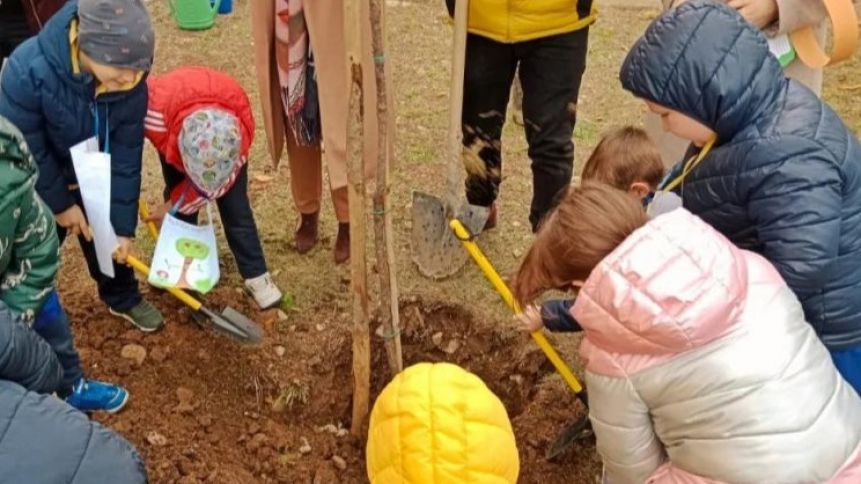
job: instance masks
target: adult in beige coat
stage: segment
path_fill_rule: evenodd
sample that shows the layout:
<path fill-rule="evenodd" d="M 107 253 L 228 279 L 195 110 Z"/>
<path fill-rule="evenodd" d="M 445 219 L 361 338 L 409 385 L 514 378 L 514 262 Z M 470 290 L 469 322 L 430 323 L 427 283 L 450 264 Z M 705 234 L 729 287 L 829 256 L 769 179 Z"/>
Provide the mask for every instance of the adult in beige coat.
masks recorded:
<path fill-rule="evenodd" d="M 255 60 L 269 153 L 276 168 L 286 147 L 290 171 L 291 192 L 300 217 L 295 236 L 297 252 L 306 253 L 314 247 L 318 239 L 318 224 L 322 193 L 322 160 L 326 162 L 335 215 L 338 222 L 338 232 L 334 253 L 336 263 L 342 263 L 349 259 L 349 209 L 347 197 L 347 175 L 346 156 L 349 90 L 343 10 L 343 0 L 312 0 L 304 2 L 304 14 L 314 58 L 317 78 L 323 142 L 301 147 L 296 141 L 286 123 L 275 56 L 275 0 L 253 0 L 250 4 Z M 377 152 L 376 99 L 368 4 L 363 1 L 361 16 L 365 21 L 362 26 L 363 45 L 364 120 L 364 144 L 366 164 L 366 177 L 373 177 Z"/>
<path fill-rule="evenodd" d="M 808 26 L 816 26 L 821 45 L 825 39 L 825 22 L 827 14 L 821 0 L 725 0 L 729 4 L 735 7 L 750 22 L 763 30 L 766 35 L 771 36 L 787 34 Z M 664 165 L 669 168 L 676 164 L 684 155 L 689 143 L 662 129 L 660 117 L 647 111 L 644 121 L 644 127 L 660 148 Z M 785 68 L 787 76 L 803 84 L 819 95 L 822 87 L 822 70 L 809 68 L 797 59 Z M 686 0 L 661 0 L 665 9 L 674 8 Z"/>

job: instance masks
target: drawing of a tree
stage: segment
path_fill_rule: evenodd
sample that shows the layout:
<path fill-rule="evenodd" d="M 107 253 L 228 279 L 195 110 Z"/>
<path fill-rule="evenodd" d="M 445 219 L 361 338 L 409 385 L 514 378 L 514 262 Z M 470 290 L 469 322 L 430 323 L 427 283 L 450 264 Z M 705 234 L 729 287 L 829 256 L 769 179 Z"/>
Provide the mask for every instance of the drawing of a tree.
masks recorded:
<path fill-rule="evenodd" d="M 176 286 L 185 287 L 192 287 L 187 280 L 187 273 L 192 264 L 195 259 L 202 260 L 207 257 L 210 249 L 206 244 L 197 240 L 188 238 L 179 238 L 176 243 L 176 249 L 180 255 L 184 257 L 183 265 L 180 277 Z"/>

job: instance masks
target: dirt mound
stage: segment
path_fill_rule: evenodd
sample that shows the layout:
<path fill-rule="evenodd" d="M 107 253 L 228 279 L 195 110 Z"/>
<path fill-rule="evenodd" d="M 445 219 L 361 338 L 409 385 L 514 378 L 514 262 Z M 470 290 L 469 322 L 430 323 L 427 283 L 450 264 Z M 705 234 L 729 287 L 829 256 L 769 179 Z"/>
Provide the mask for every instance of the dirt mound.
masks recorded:
<path fill-rule="evenodd" d="M 304 483 L 365 482 L 364 443 L 348 434 L 351 399 L 351 347 L 348 316 L 326 302 L 307 317 L 255 311 L 245 296 L 224 288 L 207 295 L 207 303 L 216 308 L 228 303 L 265 325 L 268 339 L 258 348 L 242 347 L 223 335 L 197 325 L 188 311 L 166 294 L 152 290 L 146 296 L 166 313 L 168 323 L 162 331 L 146 336 L 111 316 L 98 304 L 80 304 L 90 299 L 89 288 L 65 284 L 64 296 L 88 375 L 126 385 L 133 399 L 120 415 L 97 417 L 135 443 L 146 460 L 152 483 L 201 482 L 236 483 L 277 482 Z M 523 482 L 574 482 L 590 482 L 596 474 L 592 448 L 576 449 L 559 464 L 544 462 L 543 451 L 576 412 L 574 398 L 553 374 L 552 368 L 527 337 L 498 327 L 495 322 L 478 320 L 459 306 L 414 299 L 402 306 L 404 363 L 451 361 L 479 375 L 504 402 L 513 420 L 521 453 Z M 376 396 L 389 378 L 382 339 L 374 336 L 372 348 L 373 369 L 372 398 Z"/>

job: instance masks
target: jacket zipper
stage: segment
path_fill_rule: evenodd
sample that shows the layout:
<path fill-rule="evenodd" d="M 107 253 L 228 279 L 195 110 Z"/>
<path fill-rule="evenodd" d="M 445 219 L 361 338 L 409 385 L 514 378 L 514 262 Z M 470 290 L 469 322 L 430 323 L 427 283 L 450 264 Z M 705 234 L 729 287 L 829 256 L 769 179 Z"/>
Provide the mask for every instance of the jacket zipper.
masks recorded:
<path fill-rule="evenodd" d="M 40 31 L 43 27 L 43 24 L 37 10 L 35 5 L 34 0 L 27 0 L 28 4 L 29 5 Z"/>

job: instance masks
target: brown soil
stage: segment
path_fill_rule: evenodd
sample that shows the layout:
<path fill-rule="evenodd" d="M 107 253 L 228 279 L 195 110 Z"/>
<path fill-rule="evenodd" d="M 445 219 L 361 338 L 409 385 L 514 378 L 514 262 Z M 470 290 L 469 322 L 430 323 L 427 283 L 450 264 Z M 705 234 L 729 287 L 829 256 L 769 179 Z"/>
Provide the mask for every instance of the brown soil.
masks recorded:
<path fill-rule="evenodd" d="M 243 347 L 222 334 L 196 325 L 190 314 L 168 295 L 152 290 L 146 296 L 168 314 L 168 325 L 157 334 L 145 335 L 110 317 L 101 306 L 87 303 L 93 285 L 83 277 L 78 256 L 68 249 L 63 279 L 63 296 L 77 336 L 77 343 L 90 376 L 124 384 L 132 394 L 131 402 L 119 415 L 97 417 L 132 441 L 144 455 L 152 482 L 207 482 L 230 483 L 282 482 L 366 482 L 362 441 L 337 430 L 350 427 L 351 349 L 349 323 L 333 304 L 323 302 L 308 318 L 293 314 L 279 323 L 277 311 L 260 312 L 253 309 L 245 296 L 224 288 L 207 296 L 207 304 L 218 309 L 227 303 L 264 324 L 268 338 L 260 347 Z M 556 463 L 546 462 L 542 454 L 563 427 L 579 414 L 573 395 L 559 382 L 543 355 L 522 335 L 493 326 L 496 322 L 478 319 L 459 306 L 410 298 L 402 305 L 404 362 L 452 361 L 478 374 L 507 406 L 521 450 L 522 483 L 589 482 L 599 473 L 590 441 L 580 444 Z M 374 336 L 372 397 L 377 395 L 388 379 L 382 339 Z M 142 364 L 119 357 L 124 346 L 130 344 L 142 345 L 148 353 Z M 343 470 L 335 464 L 342 459 L 347 465 Z"/>
<path fill-rule="evenodd" d="M 344 269 L 331 266 L 334 225 L 329 200 L 323 200 L 320 247 L 301 257 L 290 246 L 296 214 L 291 204 L 286 156 L 278 170 L 268 165 L 254 69 L 247 0 L 236 0 L 234 15 L 219 18 L 215 28 L 201 32 L 182 32 L 173 24 L 166 2 L 149 2 L 158 35 L 155 69 L 157 74 L 181 65 L 207 65 L 237 77 L 251 97 L 259 127 L 250 158 L 250 194 L 270 270 L 278 285 L 295 296 L 296 306 L 282 322 L 274 312 L 260 314 L 236 288 L 242 284 L 224 240 L 220 238 L 222 281 L 207 301 L 216 308 L 228 303 L 266 325 L 267 339 L 259 348 L 242 347 L 226 337 L 198 327 L 183 308 L 168 295 L 148 290 L 145 295 L 165 313 L 168 323 L 164 330 L 148 336 L 111 317 L 99 302 L 75 244 L 66 243 L 60 282 L 62 297 L 69 310 L 85 368 L 89 376 L 120 383 L 130 389 L 132 401 L 120 415 L 97 417 L 135 443 L 146 460 L 151 482 L 285 483 L 365 483 L 363 443 L 354 437 L 338 435 L 340 428 L 349 428 L 351 392 L 349 298 Z M 451 32 L 440 0 L 389 1 L 387 14 L 397 116 L 397 164 L 393 171 L 392 211 L 397 239 L 398 274 L 403 300 L 405 362 L 454 361 L 479 374 L 507 405 L 518 439 L 523 483 L 595 483 L 601 468 L 592 443 L 584 441 L 554 463 L 544 461 L 543 454 L 556 435 L 580 413 L 573 396 L 527 338 L 512 331 L 509 314 L 475 268 L 468 266 L 454 277 L 437 283 L 421 277 L 409 261 L 410 199 L 412 190 L 440 193 L 443 188 Z M 623 8 L 608 4 L 590 33 L 589 64 L 579 102 L 575 137 L 578 166 L 607 128 L 637 121 L 644 107 L 615 82 L 622 57 L 658 10 Z M 532 188 L 523 129 L 509 122 L 504 133 L 505 182 L 499 200 L 499 227 L 479 242 L 502 274 L 510 274 L 532 238 L 526 219 Z M 856 131 L 861 123 L 856 95 L 859 61 L 855 59 L 826 72 L 826 96 Z M 145 148 L 143 197 L 153 203 L 161 196 L 161 175 L 155 152 Z M 387 381 L 387 369 L 379 338 L 374 338 L 372 398 Z M 577 369 L 576 338 L 553 339 L 563 357 Z M 141 364 L 121 358 L 122 348 L 130 343 L 143 346 L 148 354 Z M 152 244 L 141 229 L 137 242 L 142 254 L 151 254 Z"/>

